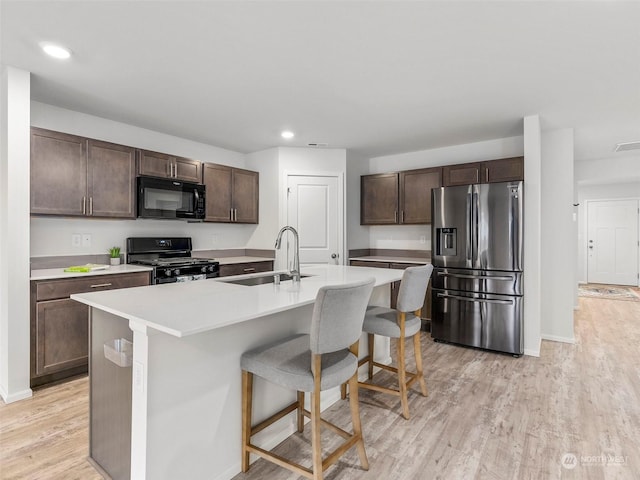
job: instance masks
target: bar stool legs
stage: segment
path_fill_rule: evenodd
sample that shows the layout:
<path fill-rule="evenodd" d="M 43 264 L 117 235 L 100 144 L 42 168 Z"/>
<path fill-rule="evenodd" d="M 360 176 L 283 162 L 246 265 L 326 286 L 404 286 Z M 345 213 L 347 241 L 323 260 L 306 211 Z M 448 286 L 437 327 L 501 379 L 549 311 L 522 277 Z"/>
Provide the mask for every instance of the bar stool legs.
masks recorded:
<path fill-rule="evenodd" d="M 359 408 L 357 371 L 348 381 L 350 392 L 349 401 L 353 432 L 352 434 L 321 418 L 320 411 L 321 355 L 313 355 L 312 364 L 312 371 L 314 375 L 314 390 L 311 394 L 310 401 L 310 411 L 304 410 L 305 392 L 297 391 L 297 400 L 277 413 L 255 426 L 251 425 L 253 390 L 253 373 L 242 370 L 242 472 L 248 472 L 250 464 L 250 453 L 258 454 L 272 462 L 313 480 L 322 480 L 324 471 L 341 457 L 351 447 L 356 446 L 361 465 L 364 470 L 369 470 L 369 464 L 363 439 Z M 304 428 L 304 416 L 310 417 L 312 448 L 312 468 L 309 469 L 251 444 L 251 437 L 257 433 L 297 409 L 297 426 L 298 432 L 302 432 Z M 331 453 L 323 461 L 321 445 L 321 426 L 325 427 L 344 438 L 345 442 Z M 357 357 L 358 353 L 358 342 L 350 347 L 351 352 Z"/>
<path fill-rule="evenodd" d="M 426 397 L 428 393 L 424 376 L 422 361 L 421 343 L 420 332 L 413 335 L 413 345 L 416 368 L 416 373 L 406 371 L 406 354 L 404 328 L 405 313 L 398 311 L 398 324 L 400 327 L 400 338 L 397 339 L 397 354 L 396 361 L 397 367 L 391 367 L 374 361 L 374 343 L 375 338 L 374 334 L 368 334 L 368 355 L 359 361 L 359 366 L 366 364 L 368 365 L 368 379 L 372 381 L 374 365 L 378 367 L 397 374 L 398 378 L 398 390 L 367 383 L 359 382 L 359 387 L 399 396 L 401 401 L 402 414 L 405 419 L 410 419 L 408 404 L 408 389 L 417 381 L 420 385 L 421 394 Z M 346 384 L 342 384 L 341 395 L 343 399 L 346 398 L 347 391 Z M 419 316 L 421 312 L 418 311 L 414 313 Z"/>

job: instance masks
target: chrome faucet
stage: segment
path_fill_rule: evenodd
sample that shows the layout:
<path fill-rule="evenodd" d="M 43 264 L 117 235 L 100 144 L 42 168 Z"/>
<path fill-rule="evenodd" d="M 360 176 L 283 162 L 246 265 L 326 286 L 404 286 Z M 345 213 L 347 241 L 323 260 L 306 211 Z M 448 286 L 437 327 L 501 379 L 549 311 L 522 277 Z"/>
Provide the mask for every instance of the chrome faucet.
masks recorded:
<path fill-rule="evenodd" d="M 280 249 L 282 237 L 285 231 L 291 231 L 294 237 L 295 242 L 295 246 L 293 264 L 293 268 L 290 272 L 293 282 L 300 282 L 300 276 L 299 253 L 299 237 L 298 233 L 294 227 L 290 226 L 284 226 L 279 232 L 275 244 L 275 248 Z"/>

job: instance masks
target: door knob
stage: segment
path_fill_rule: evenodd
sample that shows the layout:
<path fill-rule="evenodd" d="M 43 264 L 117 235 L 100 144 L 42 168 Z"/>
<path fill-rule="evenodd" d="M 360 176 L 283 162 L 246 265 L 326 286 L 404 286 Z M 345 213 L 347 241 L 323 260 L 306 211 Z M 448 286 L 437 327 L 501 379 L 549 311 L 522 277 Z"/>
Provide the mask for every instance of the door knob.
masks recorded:
<path fill-rule="evenodd" d="M 331 258 L 334 259 L 338 258 L 338 255 L 334 253 L 332 255 L 331 253 Z"/>

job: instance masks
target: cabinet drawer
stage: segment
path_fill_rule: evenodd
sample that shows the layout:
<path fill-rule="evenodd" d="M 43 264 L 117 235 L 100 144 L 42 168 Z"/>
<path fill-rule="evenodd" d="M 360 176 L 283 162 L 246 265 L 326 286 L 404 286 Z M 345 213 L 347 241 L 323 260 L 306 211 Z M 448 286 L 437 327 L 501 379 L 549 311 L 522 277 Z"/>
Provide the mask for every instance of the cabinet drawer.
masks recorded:
<path fill-rule="evenodd" d="M 36 301 L 50 300 L 54 299 L 67 298 L 72 294 L 131 287 L 149 285 L 150 281 L 150 272 L 138 272 L 134 273 L 92 276 L 85 278 L 76 278 L 65 280 L 56 280 L 36 282 Z"/>
<path fill-rule="evenodd" d="M 234 264 L 220 265 L 220 277 L 239 275 L 263 272 L 273 271 L 273 261 L 266 261 L 262 262 L 253 262 Z"/>

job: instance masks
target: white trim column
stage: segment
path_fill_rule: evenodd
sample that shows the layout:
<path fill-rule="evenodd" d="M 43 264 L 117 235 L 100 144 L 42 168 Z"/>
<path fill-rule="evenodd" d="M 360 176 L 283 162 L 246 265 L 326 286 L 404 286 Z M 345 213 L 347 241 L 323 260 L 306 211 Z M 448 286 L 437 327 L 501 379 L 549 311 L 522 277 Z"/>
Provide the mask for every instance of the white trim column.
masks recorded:
<path fill-rule="evenodd" d="M 541 132 L 540 119 L 538 115 L 532 115 L 524 118 L 524 228 L 524 354 L 537 357 L 540 355 L 541 334 L 541 172 L 542 157 L 541 150 Z"/>
<path fill-rule="evenodd" d="M 0 121 L 0 394 L 6 404 L 31 396 L 30 381 L 30 227 L 30 73 L 10 66 L 2 66 Z"/>

